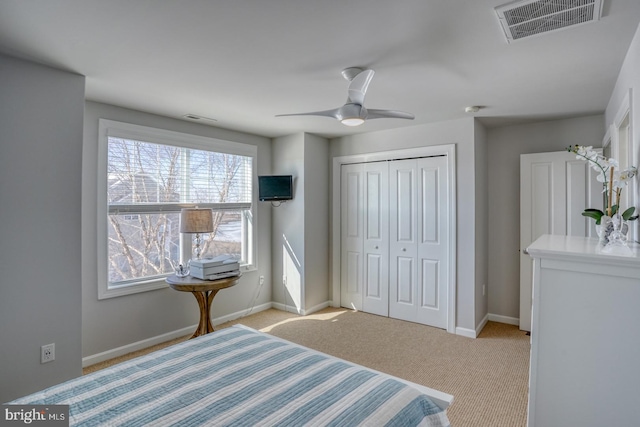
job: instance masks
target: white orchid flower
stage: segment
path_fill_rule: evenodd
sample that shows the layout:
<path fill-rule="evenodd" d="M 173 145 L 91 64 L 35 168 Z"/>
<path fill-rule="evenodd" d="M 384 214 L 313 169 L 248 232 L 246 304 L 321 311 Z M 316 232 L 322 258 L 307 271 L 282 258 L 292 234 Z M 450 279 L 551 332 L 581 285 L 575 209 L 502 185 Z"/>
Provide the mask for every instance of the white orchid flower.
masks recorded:
<path fill-rule="evenodd" d="M 614 172 L 614 176 L 613 187 L 617 189 L 626 187 L 631 179 L 637 175 L 637 169 L 633 166 L 621 172 Z"/>
<path fill-rule="evenodd" d="M 632 178 L 636 176 L 637 174 L 637 168 L 634 166 L 632 166 L 624 171 L 623 170 L 623 174 L 625 174 L 627 180 Z"/>
<path fill-rule="evenodd" d="M 586 161 L 594 170 L 598 172 L 596 179 L 603 184 L 604 202 L 604 211 L 597 209 L 588 209 L 583 212 L 583 216 L 594 218 L 599 222 L 604 218 L 613 215 L 614 209 L 620 206 L 621 189 L 627 186 L 629 181 L 639 174 L 635 166 L 622 171 L 619 170 L 620 166 L 617 160 L 612 158 L 607 158 L 597 153 L 592 146 L 586 146 L 574 145 L 567 148 L 567 151 L 575 153 L 577 158 Z M 639 216 L 633 216 L 634 206 L 626 210 L 622 215 L 631 220 L 635 219 Z"/>
<path fill-rule="evenodd" d="M 593 152 L 593 147 L 591 146 L 577 146 L 577 153 L 579 156 L 583 156 L 588 157 L 587 154 Z"/>
<path fill-rule="evenodd" d="M 612 158 L 610 158 L 606 160 L 606 165 L 607 163 L 608 167 L 612 167 L 616 169 L 620 168 L 619 167 L 619 164 L 617 160 Z"/>

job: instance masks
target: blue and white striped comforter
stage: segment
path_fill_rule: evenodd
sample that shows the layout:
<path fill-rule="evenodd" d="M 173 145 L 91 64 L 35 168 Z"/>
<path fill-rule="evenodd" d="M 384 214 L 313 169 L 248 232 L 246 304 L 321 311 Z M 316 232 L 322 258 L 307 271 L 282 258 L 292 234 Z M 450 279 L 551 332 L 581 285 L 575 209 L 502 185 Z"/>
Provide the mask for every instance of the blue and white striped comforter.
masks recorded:
<path fill-rule="evenodd" d="M 163 426 L 167 425 L 190 426 L 252 426 L 259 425 L 300 426 L 305 425 L 338 426 L 371 425 L 408 426 L 449 426 L 445 411 L 438 407 L 429 397 L 401 381 L 245 327 L 236 326 L 215 332 L 67 382 L 11 402 L 15 404 L 70 404 L 70 426 Z"/>

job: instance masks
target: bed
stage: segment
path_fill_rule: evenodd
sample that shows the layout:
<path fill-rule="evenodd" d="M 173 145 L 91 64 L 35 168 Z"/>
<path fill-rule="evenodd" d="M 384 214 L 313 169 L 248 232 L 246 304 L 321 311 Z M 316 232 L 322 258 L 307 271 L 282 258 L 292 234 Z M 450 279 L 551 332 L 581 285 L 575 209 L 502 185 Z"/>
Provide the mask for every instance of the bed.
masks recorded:
<path fill-rule="evenodd" d="M 163 426 L 167 425 L 190 426 L 204 425 L 223 426 L 297 426 L 306 425 L 337 426 L 370 425 L 407 426 L 450 426 L 445 411 L 454 398 L 450 395 L 374 371 L 240 325 L 235 325 L 69 381 L 13 401 L 9 404 L 32 405 L 69 405 L 70 426 Z"/>

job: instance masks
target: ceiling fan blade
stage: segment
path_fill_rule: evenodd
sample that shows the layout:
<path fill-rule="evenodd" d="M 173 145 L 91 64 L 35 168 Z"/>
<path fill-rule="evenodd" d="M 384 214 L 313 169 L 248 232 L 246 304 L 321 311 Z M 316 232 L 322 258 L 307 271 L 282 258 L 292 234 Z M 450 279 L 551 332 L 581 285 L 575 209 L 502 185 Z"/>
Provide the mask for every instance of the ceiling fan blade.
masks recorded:
<path fill-rule="evenodd" d="M 319 111 L 313 112 L 302 113 L 282 114 L 276 115 L 276 117 L 295 116 L 322 116 L 334 118 L 338 119 L 338 113 L 340 109 L 332 109 L 330 110 Z"/>
<path fill-rule="evenodd" d="M 380 118 L 396 118 L 413 120 L 415 117 L 413 114 L 401 111 L 391 110 L 371 109 L 367 109 L 367 113 L 366 120 Z"/>
<path fill-rule="evenodd" d="M 355 76 L 349 85 L 348 92 L 348 103 L 353 103 L 363 105 L 366 92 L 369 85 L 375 73 L 372 69 L 367 69 Z"/>

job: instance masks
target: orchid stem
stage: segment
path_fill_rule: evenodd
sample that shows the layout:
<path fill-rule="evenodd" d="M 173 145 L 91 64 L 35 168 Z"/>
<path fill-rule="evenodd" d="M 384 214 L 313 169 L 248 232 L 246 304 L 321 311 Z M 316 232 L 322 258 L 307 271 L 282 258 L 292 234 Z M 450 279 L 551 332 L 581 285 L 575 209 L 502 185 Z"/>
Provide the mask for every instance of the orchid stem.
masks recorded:
<path fill-rule="evenodd" d="M 612 215 L 612 205 L 613 187 L 614 167 L 611 167 L 610 170 L 609 188 L 608 195 L 608 201 L 607 214 L 610 218 Z"/>

